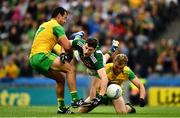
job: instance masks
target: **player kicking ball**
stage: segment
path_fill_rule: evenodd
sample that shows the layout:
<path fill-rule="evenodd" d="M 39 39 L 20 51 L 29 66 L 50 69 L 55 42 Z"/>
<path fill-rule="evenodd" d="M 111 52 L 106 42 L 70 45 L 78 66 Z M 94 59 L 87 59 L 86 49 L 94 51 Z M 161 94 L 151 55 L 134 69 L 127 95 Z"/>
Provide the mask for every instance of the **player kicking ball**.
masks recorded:
<path fill-rule="evenodd" d="M 144 86 L 140 81 L 136 75 L 134 73 L 127 65 L 128 59 L 126 55 L 124 54 L 118 54 L 113 61 L 113 63 L 110 63 L 106 64 L 105 68 L 107 75 L 107 76 L 109 80 L 109 84 L 117 84 L 123 88 L 123 84 L 124 82 L 129 80 L 138 88 L 139 88 L 140 93 L 139 104 L 140 102 L 140 107 L 144 107 L 145 105 L 145 99 L 144 101 L 145 95 L 145 90 Z M 115 99 L 111 99 L 112 101 L 112 103 L 115 109 L 116 113 L 124 114 L 129 113 L 135 113 L 136 111 L 132 106 L 130 103 L 125 103 L 124 98 L 121 96 L 120 96 Z M 94 108 L 98 106 L 99 105 L 94 105 L 92 104 L 87 107 L 80 107 L 78 111 L 81 113 L 87 113 L 94 109 Z M 101 80 L 97 79 L 93 82 L 93 84 L 94 90 L 98 90 L 100 85 L 102 82 Z M 92 101 L 90 97 L 88 97 L 85 101 L 85 102 L 89 103 L 87 102 L 91 103 Z M 102 103 L 104 99 L 103 96 L 102 98 L 101 96 L 100 103 Z"/>

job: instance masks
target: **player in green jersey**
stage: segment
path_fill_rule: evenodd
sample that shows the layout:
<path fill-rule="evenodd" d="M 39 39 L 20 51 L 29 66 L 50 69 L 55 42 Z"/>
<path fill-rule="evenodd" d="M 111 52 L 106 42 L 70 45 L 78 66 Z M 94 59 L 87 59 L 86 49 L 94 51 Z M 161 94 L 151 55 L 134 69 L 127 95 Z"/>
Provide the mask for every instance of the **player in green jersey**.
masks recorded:
<path fill-rule="evenodd" d="M 76 33 L 75 33 L 71 35 L 70 39 L 73 39 L 72 44 L 73 49 L 77 51 L 79 53 L 76 53 L 75 57 L 79 56 L 78 57 L 80 58 L 80 62 L 81 60 L 87 68 L 88 74 L 92 76 L 93 76 L 94 79 L 101 79 L 101 82 L 99 94 L 100 95 L 96 96 L 96 92 L 94 92 L 93 87 L 91 87 L 90 94 L 91 103 L 95 106 L 100 104 L 102 97 L 105 94 L 108 82 L 108 80 L 104 66 L 107 60 L 109 59 L 113 52 L 115 52 L 115 51 L 118 46 L 119 42 L 114 40 L 111 48 L 107 54 L 103 55 L 103 54 L 98 45 L 98 40 L 93 37 L 90 37 L 85 40 L 83 39 L 82 38 L 84 34 L 85 33 L 81 31 Z"/>

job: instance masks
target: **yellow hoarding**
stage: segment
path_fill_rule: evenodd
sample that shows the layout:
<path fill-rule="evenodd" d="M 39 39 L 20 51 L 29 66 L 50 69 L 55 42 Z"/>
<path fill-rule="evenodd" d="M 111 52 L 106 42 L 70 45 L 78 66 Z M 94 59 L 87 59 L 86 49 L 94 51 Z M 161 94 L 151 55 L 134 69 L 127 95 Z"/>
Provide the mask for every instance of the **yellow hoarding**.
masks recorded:
<path fill-rule="evenodd" d="M 149 88 L 148 100 L 148 104 L 151 106 L 180 106 L 180 87 L 151 87 L 153 88 Z"/>

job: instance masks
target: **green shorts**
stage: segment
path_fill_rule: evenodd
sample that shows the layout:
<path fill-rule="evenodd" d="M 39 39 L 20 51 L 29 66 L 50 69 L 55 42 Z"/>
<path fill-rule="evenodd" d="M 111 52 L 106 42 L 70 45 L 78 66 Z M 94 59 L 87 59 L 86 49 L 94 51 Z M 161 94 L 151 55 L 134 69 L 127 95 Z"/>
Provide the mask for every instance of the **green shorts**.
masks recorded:
<path fill-rule="evenodd" d="M 39 72 L 43 74 L 47 73 L 49 69 L 50 69 L 52 64 L 54 61 L 58 56 L 56 54 L 49 52 L 51 53 L 45 53 L 47 54 L 43 53 L 38 53 L 34 55 L 30 58 L 30 63 L 33 69 L 34 69 Z"/>

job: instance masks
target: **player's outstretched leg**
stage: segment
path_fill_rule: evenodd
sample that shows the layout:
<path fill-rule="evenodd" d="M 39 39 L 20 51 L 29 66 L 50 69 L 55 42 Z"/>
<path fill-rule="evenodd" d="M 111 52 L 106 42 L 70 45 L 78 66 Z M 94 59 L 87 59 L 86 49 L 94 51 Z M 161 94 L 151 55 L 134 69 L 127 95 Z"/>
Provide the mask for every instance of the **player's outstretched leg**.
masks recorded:
<path fill-rule="evenodd" d="M 89 97 L 85 100 L 84 105 L 81 105 L 78 110 L 79 113 L 87 113 L 93 110 L 96 106 L 92 106 L 90 103 L 91 99 L 90 101 L 90 97 Z M 89 103 L 89 104 L 88 105 L 88 103 Z M 86 104 L 86 105 L 85 106 L 85 104 Z"/>
<path fill-rule="evenodd" d="M 71 106 L 74 108 L 76 108 L 82 105 L 83 103 L 84 105 L 84 100 L 82 98 L 78 100 L 75 100 L 71 101 Z"/>

